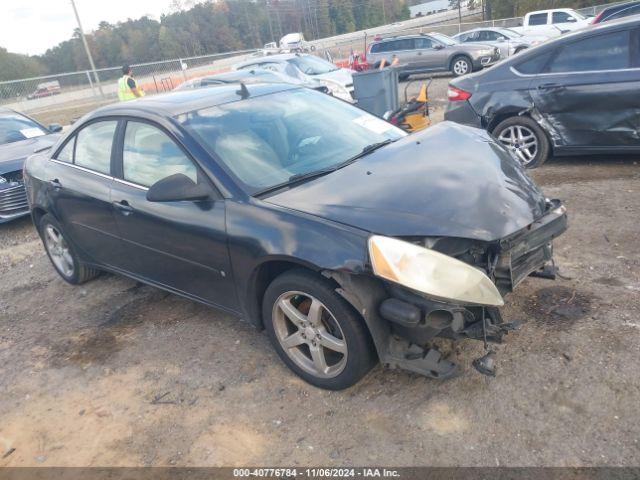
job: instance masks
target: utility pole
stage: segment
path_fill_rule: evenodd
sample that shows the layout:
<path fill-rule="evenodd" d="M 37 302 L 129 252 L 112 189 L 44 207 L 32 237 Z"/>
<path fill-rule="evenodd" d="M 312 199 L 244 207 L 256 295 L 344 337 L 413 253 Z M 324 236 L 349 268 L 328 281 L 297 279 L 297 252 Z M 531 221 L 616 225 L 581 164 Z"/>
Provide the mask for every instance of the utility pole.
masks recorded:
<path fill-rule="evenodd" d="M 383 24 L 386 25 L 387 23 L 386 8 L 385 4 L 385 0 L 381 0 L 382 4 L 383 20 Z"/>
<path fill-rule="evenodd" d="M 461 6 L 462 0 L 458 0 L 457 2 L 458 10 L 459 21 L 459 25 L 461 25 L 462 21 L 461 10 Z M 460 26 L 459 29 L 460 31 Z"/>
<path fill-rule="evenodd" d="M 102 88 L 91 53 L 83 30 L 78 12 L 74 0 L 70 0 L 71 2 L 78 25 L 81 37 L 93 74 L 101 96 L 104 97 L 104 94 Z"/>
<path fill-rule="evenodd" d="M 269 39 L 272 41 L 276 41 L 274 35 L 271 17 L 270 9 L 270 5 L 268 1 L 266 3 L 266 11 L 268 19 L 269 29 L 271 38 Z"/>

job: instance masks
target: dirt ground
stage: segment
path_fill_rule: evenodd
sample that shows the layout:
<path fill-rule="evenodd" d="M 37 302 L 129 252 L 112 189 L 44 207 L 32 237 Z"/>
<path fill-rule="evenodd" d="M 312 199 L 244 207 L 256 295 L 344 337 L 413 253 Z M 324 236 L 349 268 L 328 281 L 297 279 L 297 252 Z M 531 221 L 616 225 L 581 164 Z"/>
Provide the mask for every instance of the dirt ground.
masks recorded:
<path fill-rule="evenodd" d="M 280 362 L 264 334 L 230 316 L 123 278 L 105 275 L 78 288 L 65 284 L 55 273 L 28 218 L 0 227 L 0 466 L 332 465 L 445 466 L 591 466 L 640 464 L 640 252 L 640 173 L 639 158 L 594 157 L 552 160 L 531 174 L 549 196 L 565 200 L 570 216 L 570 228 L 556 243 L 556 257 L 562 276 L 557 281 L 529 278 L 507 300 L 504 317 L 523 322 L 522 329 L 507 336 L 504 344 L 497 346 L 498 376 L 492 379 L 479 375 L 470 364 L 483 351 L 480 342 L 466 341 L 456 344 L 451 354 L 462 367 L 462 375 L 449 381 L 435 381 L 409 373 L 376 368 L 358 385 L 341 393 L 318 390 L 297 379 Z M 441 115 L 442 96 L 433 115 Z M 446 80 L 439 81 L 439 92 L 446 90 Z"/>

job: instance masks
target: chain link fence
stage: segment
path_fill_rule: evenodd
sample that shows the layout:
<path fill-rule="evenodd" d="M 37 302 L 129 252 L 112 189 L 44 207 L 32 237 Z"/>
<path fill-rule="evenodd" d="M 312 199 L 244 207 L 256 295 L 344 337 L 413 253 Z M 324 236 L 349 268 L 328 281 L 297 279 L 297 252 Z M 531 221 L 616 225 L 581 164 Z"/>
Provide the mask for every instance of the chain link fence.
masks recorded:
<path fill-rule="evenodd" d="M 0 82 L 0 105 L 28 113 L 35 113 L 49 109 L 76 109 L 80 111 L 106 103 L 111 103 L 117 99 L 117 81 L 122 75 L 121 67 L 97 69 L 95 77 L 92 71 L 85 71 L 37 77 L 20 80 Z M 256 54 L 257 50 L 244 50 L 217 54 L 132 65 L 137 82 L 149 94 L 159 93 L 171 90 L 181 83 L 189 79 L 227 70 L 235 63 Z"/>
<path fill-rule="evenodd" d="M 117 98 L 117 81 L 122 75 L 121 66 L 97 70 L 97 79 L 91 71 L 84 71 L 0 82 L 0 105 L 35 115 L 42 121 L 66 123 L 103 104 L 115 102 Z M 316 55 L 326 57 L 337 63 L 344 63 L 352 52 L 362 53 L 367 43 L 379 36 L 425 33 L 433 31 L 451 35 L 479 27 L 513 27 L 522 25 L 522 17 L 483 21 L 479 20 L 482 14 L 480 9 L 471 10 L 463 7 L 459 15 L 465 21 L 459 23 L 458 10 L 451 10 L 371 29 L 310 42 Z M 159 93 L 169 91 L 186 80 L 228 70 L 232 65 L 252 56 L 262 55 L 261 50 L 244 50 L 209 55 L 132 65 L 135 77 L 147 94 Z M 596 15 L 605 8 L 616 3 L 579 9 L 585 16 Z"/>

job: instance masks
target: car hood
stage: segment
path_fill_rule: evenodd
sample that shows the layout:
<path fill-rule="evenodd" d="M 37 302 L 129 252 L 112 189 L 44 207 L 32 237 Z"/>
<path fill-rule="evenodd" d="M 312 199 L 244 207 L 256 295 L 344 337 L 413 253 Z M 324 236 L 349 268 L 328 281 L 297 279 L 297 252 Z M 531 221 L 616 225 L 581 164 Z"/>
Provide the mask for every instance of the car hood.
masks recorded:
<path fill-rule="evenodd" d="M 6 144 L 0 146 L 0 174 L 23 169 L 23 164 L 27 157 L 34 153 L 34 151 L 49 147 L 56 143 L 61 136 L 57 134 L 52 134 L 32 138 Z"/>
<path fill-rule="evenodd" d="M 403 138 L 366 156 L 346 167 L 267 198 L 267 202 L 359 228 L 369 232 L 391 236 L 441 236 L 467 238 L 491 242 L 524 228 L 544 214 L 545 198 L 523 169 L 504 148 L 493 141 L 484 131 L 448 122 L 443 122 L 424 131 Z"/>
<path fill-rule="evenodd" d="M 342 68 L 334 71 L 322 74 L 315 75 L 310 78 L 317 79 L 324 79 L 331 80 L 337 82 L 346 87 L 348 85 L 353 85 L 353 80 L 352 73 L 350 70 Z"/>

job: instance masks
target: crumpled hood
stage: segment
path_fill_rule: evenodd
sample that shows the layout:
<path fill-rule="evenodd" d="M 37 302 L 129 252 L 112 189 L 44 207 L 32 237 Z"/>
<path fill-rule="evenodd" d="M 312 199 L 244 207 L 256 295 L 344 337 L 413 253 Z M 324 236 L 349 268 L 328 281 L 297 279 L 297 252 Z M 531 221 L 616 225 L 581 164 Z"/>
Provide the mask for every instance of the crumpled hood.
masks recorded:
<path fill-rule="evenodd" d="M 484 131 L 448 122 L 443 122 L 424 131 L 403 138 L 366 156 L 346 167 L 268 198 L 267 202 L 353 226 L 373 233 L 391 236 L 446 236 L 491 241 L 504 237 L 525 227 L 544 214 L 545 200 L 543 195 L 521 167 L 504 148 L 495 143 Z"/>
<path fill-rule="evenodd" d="M 32 138 L 16 142 L 0 145 L 0 175 L 8 172 L 21 170 L 25 160 L 37 150 L 51 146 L 57 142 L 60 137 L 58 134 L 52 134 Z"/>

